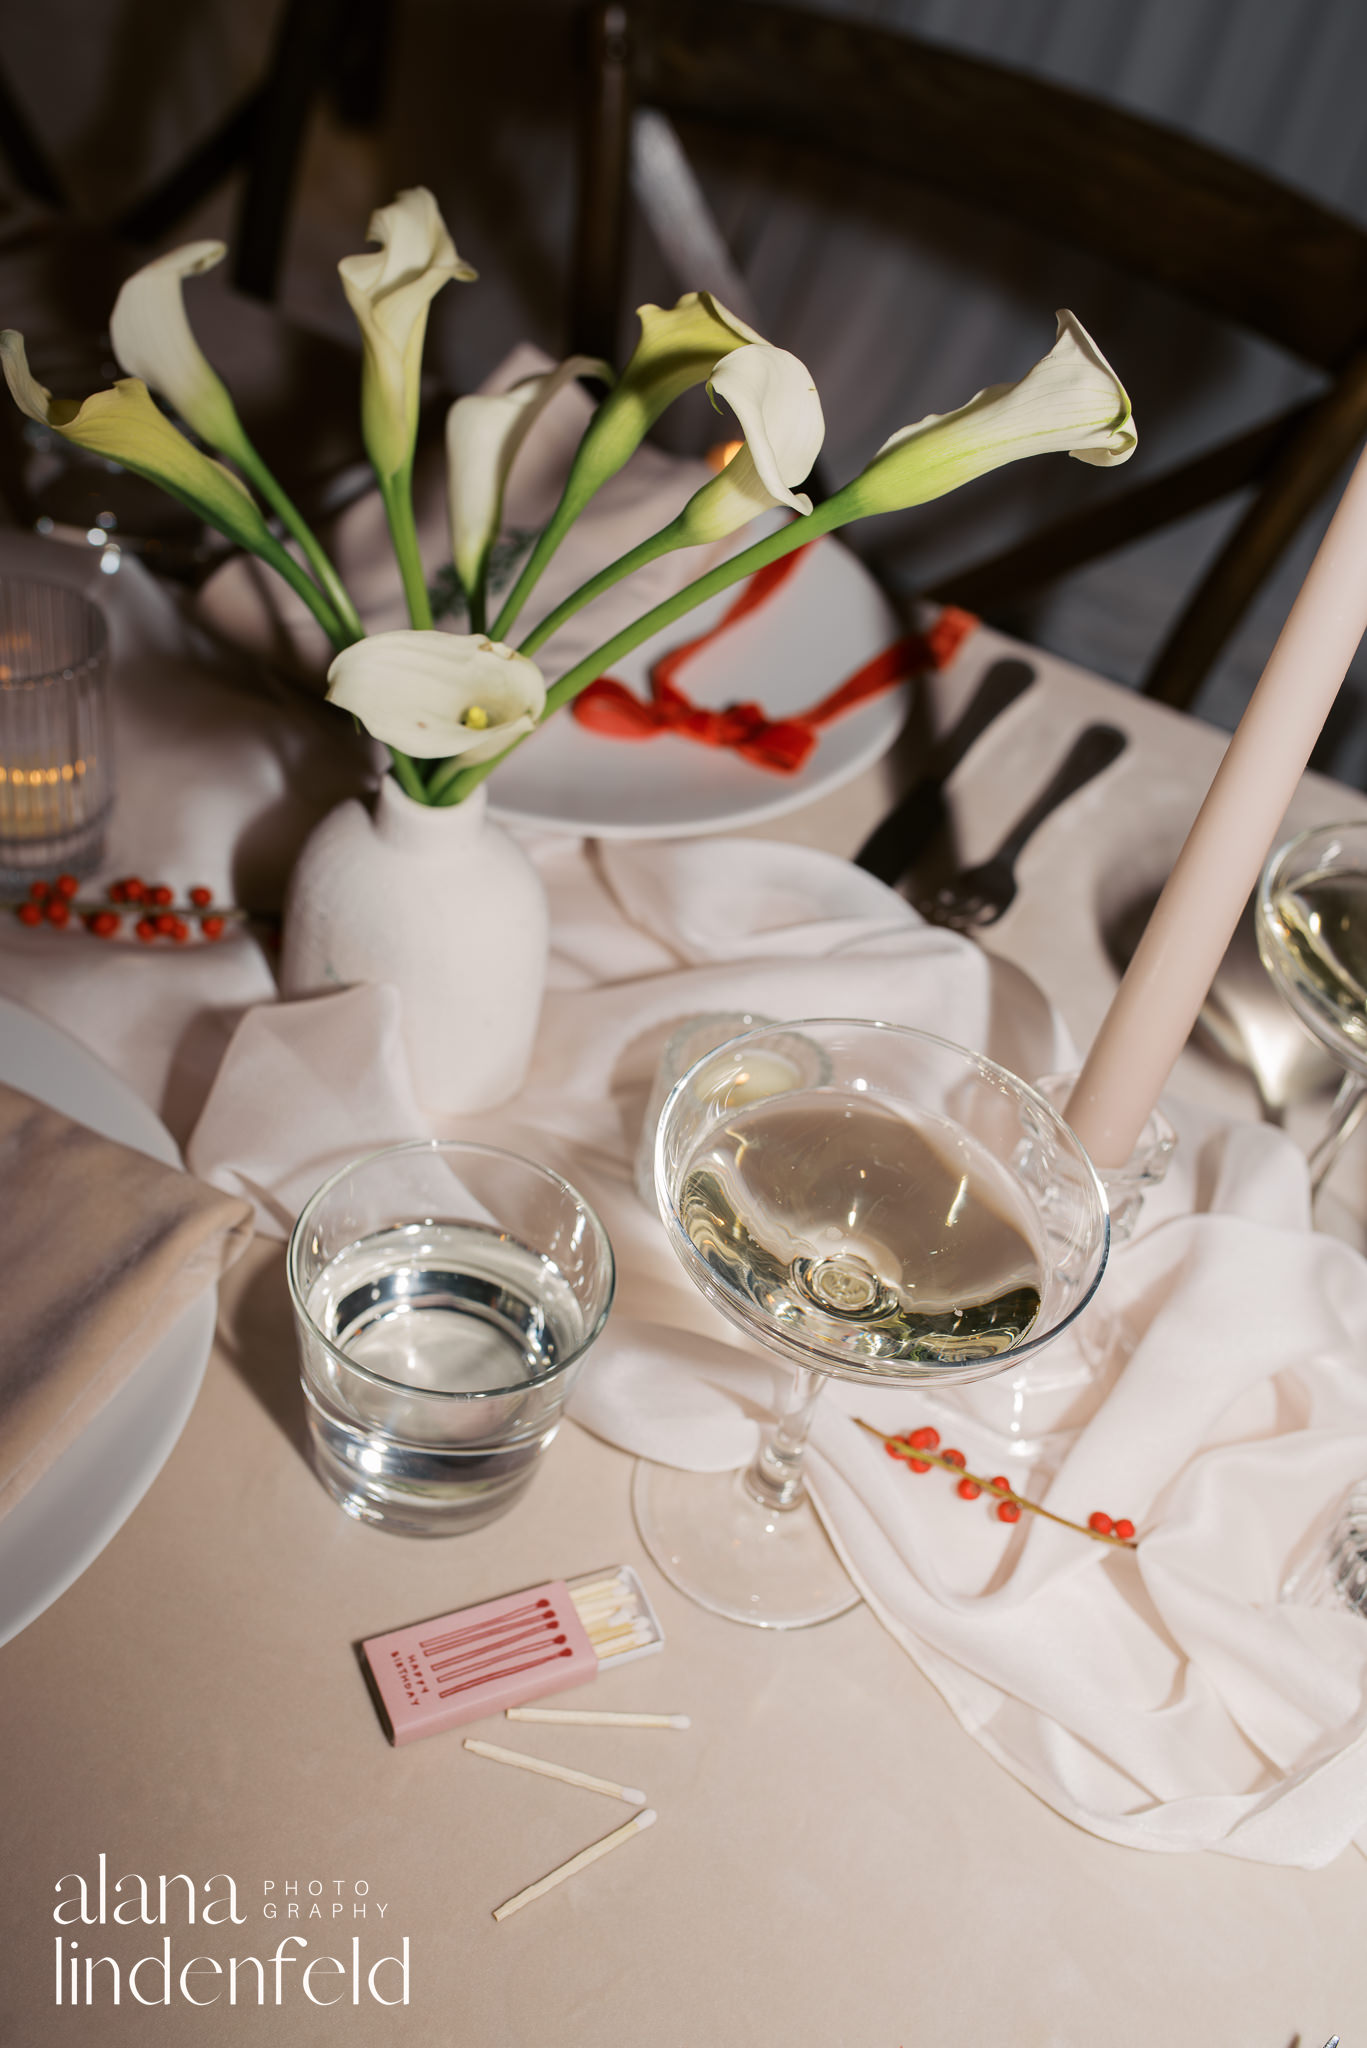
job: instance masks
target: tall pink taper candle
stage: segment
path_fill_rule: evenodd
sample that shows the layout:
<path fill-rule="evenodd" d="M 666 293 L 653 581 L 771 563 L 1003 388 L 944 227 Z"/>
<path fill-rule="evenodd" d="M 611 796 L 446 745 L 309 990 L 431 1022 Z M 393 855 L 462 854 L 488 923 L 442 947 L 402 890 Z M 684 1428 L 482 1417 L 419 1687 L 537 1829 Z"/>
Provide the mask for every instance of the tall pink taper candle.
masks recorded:
<path fill-rule="evenodd" d="M 1367 627 L 1367 451 L 1358 461 L 1345 492 L 1079 1076 L 1067 1106 L 1067 1117 L 1097 1165 L 1117 1168 L 1126 1162 L 1194 1024 L 1352 657 Z"/>

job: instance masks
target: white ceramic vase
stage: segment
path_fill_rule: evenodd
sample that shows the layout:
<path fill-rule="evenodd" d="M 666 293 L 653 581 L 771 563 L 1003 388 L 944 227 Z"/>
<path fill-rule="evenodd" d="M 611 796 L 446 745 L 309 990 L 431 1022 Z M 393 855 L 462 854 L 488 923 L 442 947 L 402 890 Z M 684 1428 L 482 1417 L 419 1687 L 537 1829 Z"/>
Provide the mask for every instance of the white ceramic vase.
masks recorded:
<path fill-rule="evenodd" d="M 437 1113 L 492 1109 L 515 1094 L 525 1077 L 540 1010 L 548 949 L 548 917 L 544 889 L 534 867 L 514 841 L 488 819 L 483 785 L 458 805 L 437 809 L 412 800 L 386 775 L 372 806 L 351 798 L 326 816 L 307 839 L 293 872 L 285 906 L 281 982 L 286 997 L 321 993 L 360 983 L 391 983 L 400 991 L 405 1042 L 415 1092 L 423 1106 Z"/>

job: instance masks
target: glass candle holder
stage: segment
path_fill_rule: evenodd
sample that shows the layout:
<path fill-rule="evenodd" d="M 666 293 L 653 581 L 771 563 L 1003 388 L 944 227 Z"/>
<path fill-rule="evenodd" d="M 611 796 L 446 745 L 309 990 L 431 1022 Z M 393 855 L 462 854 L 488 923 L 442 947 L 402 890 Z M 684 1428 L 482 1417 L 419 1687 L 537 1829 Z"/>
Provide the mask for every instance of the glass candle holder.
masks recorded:
<path fill-rule="evenodd" d="M 1367 1479 L 1359 1479 L 1313 1524 L 1291 1562 L 1279 1594 L 1283 1600 L 1332 1609 L 1345 1610 L 1367 1619 Z"/>
<path fill-rule="evenodd" d="M 62 870 L 90 874 L 100 863 L 112 798 L 106 697 L 107 629 L 100 608 L 71 587 L 23 578 L 0 578 L 0 884 L 11 888 Z"/>
<path fill-rule="evenodd" d="M 1096 1168 L 1098 1176 L 1106 1190 L 1110 1206 L 1112 1247 L 1126 1244 L 1137 1226 L 1146 1192 L 1163 1181 L 1177 1143 L 1177 1133 L 1160 1108 L 1154 1106 L 1128 1160 L 1119 1168 Z M 1034 1082 L 1038 1092 L 1062 1115 L 1078 1079 L 1077 1071 L 1045 1077 Z"/>

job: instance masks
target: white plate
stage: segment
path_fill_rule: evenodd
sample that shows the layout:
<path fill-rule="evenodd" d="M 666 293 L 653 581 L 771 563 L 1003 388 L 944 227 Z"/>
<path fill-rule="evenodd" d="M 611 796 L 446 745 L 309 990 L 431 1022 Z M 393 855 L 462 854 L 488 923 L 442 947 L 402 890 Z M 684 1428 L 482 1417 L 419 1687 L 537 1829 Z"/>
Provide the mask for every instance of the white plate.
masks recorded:
<path fill-rule="evenodd" d="M 216 1293 L 212 1289 L 195 1301 L 112 1399 L 0 1523 L 0 1644 L 17 1634 L 73 1583 L 110 1541 L 148 1489 L 180 1435 L 196 1398 L 212 1343 L 216 1317 Z M 175 1142 L 156 1116 L 115 1074 L 64 1033 L 17 1005 L 0 998 L 0 1078 L 103 1134 L 175 1167 L 181 1164 Z"/>
<path fill-rule="evenodd" d="M 758 823 L 793 810 L 842 785 L 880 757 L 894 741 L 905 716 L 906 690 L 897 687 L 823 728 L 807 765 L 794 776 L 768 772 L 728 750 L 710 748 L 670 733 L 642 741 L 619 741 L 586 730 L 565 710 L 502 765 L 490 783 L 490 811 L 504 822 L 596 836 L 632 838 L 687 836 Z M 901 624 L 873 578 L 840 542 L 828 538 L 809 551 L 790 580 L 686 669 L 681 681 L 690 696 L 707 708 L 756 699 L 772 719 L 809 709 L 900 636 Z M 735 587 L 685 616 L 614 665 L 610 672 L 645 696 L 650 666 L 668 649 L 713 627 L 737 596 Z"/>

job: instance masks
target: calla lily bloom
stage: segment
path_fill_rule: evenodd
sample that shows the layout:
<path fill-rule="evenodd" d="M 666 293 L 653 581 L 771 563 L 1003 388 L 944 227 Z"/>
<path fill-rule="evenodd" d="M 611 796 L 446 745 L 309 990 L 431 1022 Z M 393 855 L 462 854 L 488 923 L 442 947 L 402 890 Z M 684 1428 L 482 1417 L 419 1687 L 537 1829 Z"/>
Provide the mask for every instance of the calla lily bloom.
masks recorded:
<path fill-rule="evenodd" d="M 708 381 L 709 394 L 725 399 L 735 413 L 746 444 L 688 503 L 676 523 L 683 545 L 720 539 L 775 505 L 786 505 L 804 516 L 812 510 L 810 498 L 790 488 L 809 475 L 824 439 L 824 418 L 816 388 L 808 369 L 796 356 L 765 343 L 748 343 L 725 355 Z"/>
<path fill-rule="evenodd" d="M 1048 452 L 1065 452 L 1089 464 L 1112 465 L 1128 460 L 1138 442 L 1128 397 L 1115 372 L 1072 312 L 1060 310 L 1055 347 L 1017 383 L 988 387 L 951 414 L 931 415 L 891 436 L 864 471 L 831 500 L 843 519 L 902 509 L 942 496 L 978 476 L 1013 461 Z"/>
<path fill-rule="evenodd" d="M 503 393 L 470 395 L 456 400 L 447 414 L 448 487 L 453 557 L 463 588 L 470 597 L 482 590 L 490 548 L 499 532 L 505 486 L 515 457 L 533 423 L 568 382 L 588 373 L 610 383 L 613 373 L 607 364 L 585 356 L 572 356 L 551 371 L 526 378 Z"/>
<path fill-rule="evenodd" d="M 583 437 L 566 485 L 565 502 L 573 505 L 572 519 L 604 483 L 621 469 L 658 418 L 682 393 L 712 378 L 723 358 L 744 346 L 763 343 L 763 338 L 706 292 L 685 294 L 670 310 L 647 304 L 638 308 L 642 336 L 617 383 L 599 407 Z"/>
<path fill-rule="evenodd" d="M 237 459 L 246 439 L 227 388 L 203 354 L 190 327 L 183 299 L 183 279 L 208 271 L 222 260 L 227 246 L 219 240 L 201 240 L 166 253 L 133 274 L 122 285 L 110 319 L 110 336 L 120 367 L 168 401 L 195 432 L 213 446 Z"/>
<path fill-rule="evenodd" d="M 764 339 L 708 293 L 690 292 L 668 310 L 648 303 L 637 309 L 643 333 L 620 378 L 590 421 L 574 459 L 560 502 L 496 621 L 496 631 L 509 632 L 528 595 L 567 531 L 601 486 L 622 468 L 665 409 L 685 391 L 712 378 L 722 358 L 748 344 L 762 344 Z"/>
<path fill-rule="evenodd" d="M 465 764 L 490 759 L 535 727 L 545 703 L 545 685 L 535 663 L 483 635 L 455 635 L 429 630 L 398 630 L 373 635 L 340 652 L 328 672 L 328 700 L 352 712 L 375 737 L 411 756 L 424 759 L 460 756 Z"/>
<path fill-rule="evenodd" d="M 393 203 L 374 212 L 366 234 L 380 249 L 345 258 L 337 265 L 345 293 L 361 329 L 364 354 L 362 377 L 362 426 L 366 449 L 382 482 L 396 477 L 411 463 L 417 427 L 421 362 L 430 302 L 449 280 L 473 281 L 478 273 L 459 256 L 431 192 L 422 186 L 402 191 Z"/>
<path fill-rule="evenodd" d="M 72 442 L 153 481 L 191 508 L 200 518 L 249 549 L 274 562 L 284 551 L 272 536 L 255 501 L 240 480 L 192 444 L 157 407 L 143 380 L 126 378 L 82 401 L 57 399 L 35 379 L 28 364 L 23 338 L 16 330 L 0 332 L 0 365 L 17 406 L 31 419 L 57 431 Z"/>

